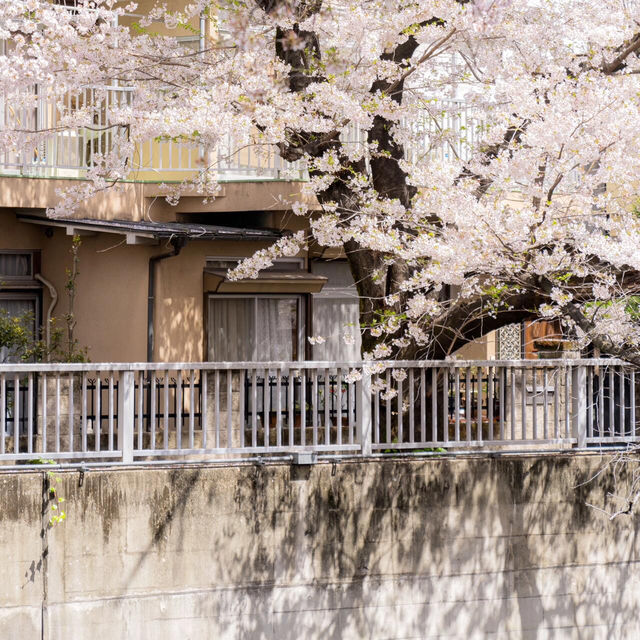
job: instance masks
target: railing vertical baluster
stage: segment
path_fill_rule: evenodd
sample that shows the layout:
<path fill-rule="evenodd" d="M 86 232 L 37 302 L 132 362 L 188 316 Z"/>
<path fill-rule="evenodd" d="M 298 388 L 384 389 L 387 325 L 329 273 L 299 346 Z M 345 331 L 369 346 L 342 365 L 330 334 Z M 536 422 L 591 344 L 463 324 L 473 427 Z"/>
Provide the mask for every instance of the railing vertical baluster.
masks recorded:
<path fill-rule="evenodd" d="M 409 372 L 409 379 L 408 383 L 409 387 L 409 442 L 415 442 L 415 426 L 414 403 L 414 369 L 410 367 Z"/>
<path fill-rule="evenodd" d="M 182 371 L 180 368 L 176 373 L 175 416 L 176 440 L 176 447 L 178 450 L 182 448 L 182 421 L 183 417 L 182 412 L 183 395 L 182 382 Z"/>
<path fill-rule="evenodd" d="M 494 395 L 495 391 L 494 386 L 494 367 L 489 366 L 488 371 L 487 394 L 487 407 L 488 429 L 488 435 L 490 441 L 494 440 Z"/>
<path fill-rule="evenodd" d="M 619 434 L 613 434 L 623 436 L 626 434 L 625 423 L 625 377 L 624 370 L 621 365 L 618 369 L 618 376 L 620 392 L 619 393 L 619 410 L 620 432 Z"/>
<path fill-rule="evenodd" d="M 19 379 L 18 375 L 14 375 L 14 409 L 13 426 L 14 448 L 14 453 L 19 453 L 19 437 L 20 413 L 21 415 L 20 406 L 20 396 Z"/>
<path fill-rule="evenodd" d="M 56 375 L 55 409 L 55 451 L 60 453 L 61 445 L 61 422 L 60 401 L 61 383 L 60 374 Z"/>
<path fill-rule="evenodd" d="M 471 373 L 470 368 L 467 365 L 465 375 L 465 435 L 467 442 L 471 441 L 472 413 L 471 388 Z"/>
<path fill-rule="evenodd" d="M 509 370 L 510 378 L 510 393 L 511 435 L 511 440 L 516 440 L 516 409 L 515 405 L 516 399 L 516 388 L 515 390 L 516 382 L 516 373 L 515 368 L 511 367 Z"/>
<path fill-rule="evenodd" d="M 47 422 L 48 418 L 47 411 L 47 382 L 48 378 L 46 373 L 43 373 L 41 377 L 42 395 L 42 449 L 43 453 L 47 453 Z M 0 393 L 2 393 L 1 389 Z"/>
<path fill-rule="evenodd" d="M 257 445 L 257 374 L 257 370 L 253 368 L 252 372 L 251 405 L 252 429 L 252 442 L 251 446 L 256 449 Z M 229 441 L 227 446 L 231 446 Z"/>
<path fill-rule="evenodd" d="M 565 378 L 565 438 L 570 438 L 572 435 L 570 420 L 570 408 L 572 403 L 572 399 L 570 387 L 570 379 L 571 367 L 568 366 L 564 371 Z"/>
<path fill-rule="evenodd" d="M 391 443 L 392 439 L 391 432 L 391 403 L 392 401 L 390 396 L 391 388 L 391 372 L 389 368 L 386 371 L 386 416 L 386 443 Z"/>
<path fill-rule="evenodd" d="M 503 367 L 500 367 L 499 372 L 499 404 L 500 402 L 499 411 L 499 430 L 500 436 L 499 438 L 502 442 L 505 438 L 505 423 L 506 401 L 506 397 L 505 390 L 507 378 L 507 369 Z"/>
<path fill-rule="evenodd" d="M 477 410 L 477 434 L 476 441 L 482 442 L 483 438 L 482 433 L 482 417 L 483 395 L 483 372 L 482 367 L 479 367 L 477 377 L 477 404 L 476 402 Z"/>
<path fill-rule="evenodd" d="M 6 444 L 5 440 L 6 436 L 6 413 L 7 403 L 6 399 L 7 389 L 5 374 L 0 374 L 0 454 L 5 454 L 5 450 Z"/>
<path fill-rule="evenodd" d="M 560 388 L 559 379 L 560 375 L 560 371 L 556 370 L 553 375 L 554 375 L 554 438 L 557 439 L 560 437 L 560 418 L 559 414 Z"/>
<path fill-rule="evenodd" d="M 598 441 L 600 442 L 605 435 L 604 428 L 604 417 L 605 413 L 604 404 L 604 387 L 605 369 L 603 365 L 599 365 L 598 386 Z"/>
<path fill-rule="evenodd" d="M 426 442 L 426 373 L 424 368 L 420 368 L 420 408 L 421 412 L 420 415 L 421 425 L 420 434 L 421 432 L 420 441 L 422 442 Z"/>
<path fill-rule="evenodd" d="M 33 453 L 33 435 L 34 431 L 33 426 L 33 401 L 34 397 L 33 388 L 33 373 L 29 373 L 27 385 L 28 385 L 27 396 L 28 407 L 27 408 L 27 453 Z"/>
<path fill-rule="evenodd" d="M 303 368 L 300 372 L 301 388 L 301 400 L 300 404 L 301 422 L 301 446 L 306 446 L 306 372 Z M 314 435 L 315 433 L 315 427 L 314 429 Z"/>
<path fill-rule="evenodd" d="M 448 390 L 450 369 L 446 368 L 442 368 L 443 378 L 442 405 L 443 434 L 443 438 L 444 442 L 449 442 L 449 430 L 448 409 L 449 411 L 448 402 Z M 436 394 L 437 392 L 437 386 L 436 388 Z"/>
<path fill-rule="evenodd" d="M 432 417 L 431 421 L 432 439 L 433 443 L 438 441 L 437 424 L 437 379 L 438 369 L 434 366 L 431 370 L 431 405 Z"/>
<path fill-rule="evenodd" d="M 137 419 L 138 431 L 137 446 L 138 450 L 143 449 L 144 413 L 144 376 L 145 372 L 141 370 L 138 374 L 138 385 L 136 401 L 137 399 Z"/>
<path fill-rule="evenodd" d="M 336 416 L 337 438 L 337 444 L 342 446 L 342 368 L 338 366 L 337 373 L 336 400 Z M 379 415 L 378 398 L 376 393 L 375 405 L 376 409 L 376 442 L 379 442 Z"/>
<path fill-rule="evenodd" d="M 532 369 L 532 422 L 533 440 L 537 440 L 538 433 L 537 424 L 537 371 L 534 366 Z"/>
<path fill-rule="evenodd" d="M 264 372 L 263 399 L 263 427 L 264 447 L 268 449 L 270 442 L 270 388 L 270 374 L 269 370 L 265 369 Z"/>
<path fill-rule="evenodd" d="M 594 419 L 593 402 L 593 367 L 589 366 L 588 370 L 587 397 L 587 437 L 591 439 L 593 436 L 593 425 Z"/>
<path fill-rule="evenodd" d="M 401 443 L 404 441 L 403 428 L 403 408 L 404 410 L 403 401 L 403 387 L 402 380 L 400 377 L 397 381 L 397 401 L 398 423 L 398 442 Z"/>
<path fill-rule="evenodd" d="M 635 371 L 636 370 L 632 369 L 630 375 L 630 385 L 631 422 L 631 426 L 630 435 L 635 438 L 637 434 L 636 425 L 636 392 Z"/>
<path fill-rule="evenodd" d="M 373 415 L 374 433 L 375 443 L 380 445 L 380 391 L 376 390 L 373 401 Z M 348 406 L 349 410 L 349 415 L 351 415 L 351 405 L 349 402 Z M 347 391 L 351 387 L 351 383 L 347 387 Z"/>
<path fill-rule="evenodd" d="M 288 442 L 290 447 L 294 446 L 295 438 L 294 440 L 295 414 L 295 378 L 291 368 L 288 372 L 287 395 L 288 429 Z"/>
<path fill-rule="evenodd" d="M 220 377 L 220 371 L 216 368 L 214 376 L 214 418 L 215 440 L 215 448 L 218 449 L 220 448 Z M 242 415 L 241 417 L 242 421 L 244 418 Z M 241 400 L 244 400 L 243 396 Z M 243 446 L 244 442 L 241 443 Z"/>
<path fill-rule="evenodd" d="M 576 446 L 583 449 L 586 445 L 587 425 L 587 404 L 586 383 L 587 379 L 586 372 L 586 367 L 579 365 L 572 368 L 572 434 L 576 441 Z"/>
<path fill-rule="evenodd" d="M 131 371 L 120 371 L 118 387 L 118 446 L 122 454 L 122 462 L 126 464 L 133 462 L 135 421 L 135 372 Z"/>
<path fill-rule="evenodd" d="M 69 434 L 68 443 L 69 451 L 74 451 L 74 416 L 75 412 L 74 403 L 74 378 L 73 373 L 70 373 L 68 378 L 69 382 L 68 407 L 68 414 Z"/>
<path fill-rule="evenodd" d="M 81 443 L 82 453 L 87 451 L 87 378 L 87 373 L 83 371 L 81 379 Z"/>
<path fill-rule="evenodd" d="M 521 439 L 527 439 L 527 392 L 526 373 L 526 369 L 523 367 L 521 370 L 521 418 L 522 422 L 521 427 Z"/>
<path fill-rule="evenodd" d="M 227 437 L 228 447 L 233 447 L 233 389 L 232 385 L 233 377 L 233 372 L 230 368 L 227 372 L 226 379 L 227 386 L 226 390 L 227 400 L 226 406 L 227 412 Z M 241 374 L 243 370 L 239 370 L 239 374 Z"/>
<path fill-rule="evenodd" d="M 325 445 L 330 445 L 330 428 L 331 424 L 330 413 L 330 405 L 331 401 L 330 394 L 330 390 L 329 369 L 325 368 L 324 371 L 324 416 L 325 438 Z"/>
<path fill-rule="evenodd" d="M 281 448 L 282 444 L 282 386 L 281 382 L 282 374 L 282 369 L 278 368 L 276 371 L 276 446 Z"/>
<path fill-rule="evenodd" d="M 458 367 L 454 367 L 454 400 L 453 404 L 454 416 L 454 439 L 457 443 L 460 439 L 460 371 Z M 448 388 L 448 378 L 445 383 Z"/>
<path fill-rule="evenodd" d="M 194 381 L 195 374 L 195 369 L 189 369 L 189 404 L 190 402 L 189 411 L 189 434 L 188 438 L 189 442 L 189 449 L 193 449 L 195 445 L 195 379 Z"/>
<path fill-rule="evenodd" d="M 108 433 L 108 451 L 113 451 L 114 447 L 113 436 L 114 438 L 114 375 L 112 370 L 109 374 L 109 410 Z"/>
<path fill-rule="evenodd" d="M 354 440 L 355 420 L 355 386 L 353 383 L 349 383 L 347 388 L 348 392 L 348 424 L 349 430 L 348 439 L 350 444 L 353 444 Z"/>
<path fill-rule="evenodd" d="M 101 401 L 102 392 L 101 383 L 100 372 L 96 372 L 96 386 L 95 391 L 96 395 L 94 423 L 94 436 L 95 440 L 94 445 L 95 451 L 100 452 L 101 419 L 102 404 Z"/>
<path fill-rule="evenodd" d="M 150 372 L 150 383 L 151 387 L 150 398 L 150 417 L 149 421 L 150 429 L 150 449 L 155 450 L 156 428 L 156 395 L 157 391 L 156 384 L 156 372 L 152 369 Z"/>
<path fill-rule="evenodd" d="M 548 370 L 545 366 L 543 369 L 543 433 L 544 440 L 548 440 L 549 436 L 549 430 L 548 413 L 549 409 L 548 402 Z"/>
<path fill-rule="evenodd" d="M 246 371 L 240 369 L 238 372 L 239 387 L 238 396 L 238 412 L 239 434 L 239 447 L 246 447 L 245 438 L 245 429 L 246 425 L 245 420 L 245 397 Z M 219 438 L 218 431 L 216 431 L 217 442 L 219 447 Z M 217 384 L 219 385 L 219 380 Z"/>
<path fill-rule="evenodd" d="M 357 424 L 357 440 L 361 447 L 360 452 L 364 455 L 371 455 L 372 451 L 371 416 L 371 374 L 361 369 L 361 378 L 356 383 L 356 391 L 357 403 L 356 408 L 357 414 L 356 418 Z"/>
<path fill-rule="evenodd" d="M 169 447 L 169 424 L 170 402 L 170 388 L 169 370 L 164 370 L 164 400 L 163 431 L 163 449 L 166 451 Z"/>
<path fill-rule="evenodd" d="M 200 419 L 201 441 L 201 449 L 207 449 L 207 414 L 208 392 L 208 371 L 204 369 L 200 369 Z M 240 415 L 240 421 L 242 421 L 243 412 L 241 410 Z"/>
<path fill-rule="evenodd" d="M 312 442 L 313 446 L 318 446 L 318 425 L 319 403 L 318 374 L 318 370 L 312 370 L 308 373 L 312 378 L 312 396 L 311 400 L 312 420 Z M 326 404 L 326 397 L 325 399 L 325 406 Z"/>

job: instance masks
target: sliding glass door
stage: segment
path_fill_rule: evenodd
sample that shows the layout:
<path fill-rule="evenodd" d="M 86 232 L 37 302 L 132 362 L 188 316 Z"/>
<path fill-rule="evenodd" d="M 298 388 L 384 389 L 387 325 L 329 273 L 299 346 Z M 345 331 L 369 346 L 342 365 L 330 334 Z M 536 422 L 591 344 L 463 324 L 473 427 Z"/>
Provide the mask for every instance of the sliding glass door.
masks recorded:
<path fill-rule="evenodd" d="M 208 312 L 208 361 L 299 361 L 304 351 L 304 308 L 302 296 L 257 295 L 253 296 L 233 295 L 213 295 L 209 297 Z"/>

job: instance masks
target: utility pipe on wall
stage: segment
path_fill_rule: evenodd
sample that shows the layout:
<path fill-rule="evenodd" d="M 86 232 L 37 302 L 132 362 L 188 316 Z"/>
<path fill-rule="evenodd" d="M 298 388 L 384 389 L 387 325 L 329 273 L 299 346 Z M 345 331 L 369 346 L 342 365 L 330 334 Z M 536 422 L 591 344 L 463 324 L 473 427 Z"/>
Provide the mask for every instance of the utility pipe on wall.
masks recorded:
<path fill-rule="evenodd" d="M 48 352 L 50 348 L 50 329 L 52 314 L 58 300 L 58 295 L 54 285 L 40 274 L 36 274 L 35 279 L 43 283 L 49 290 L 51 301 L 47 311 L 46 318 L 45 339 Z"/>
<path fill-rule="evenodd" d="M 169 241 L 173 248 L 172 251 L 154 256 L 149 258 L 148 279 L 148 309 L 147 332 L 147 361 L 152 363 L 154 351 L 154 322 L 155 300 L 155 285 L 156 267 L 157 263 L 165 259 L 178 256 L 180 252 L 186 243 L 186 239 L 182 238 L 173 238 Z"/>

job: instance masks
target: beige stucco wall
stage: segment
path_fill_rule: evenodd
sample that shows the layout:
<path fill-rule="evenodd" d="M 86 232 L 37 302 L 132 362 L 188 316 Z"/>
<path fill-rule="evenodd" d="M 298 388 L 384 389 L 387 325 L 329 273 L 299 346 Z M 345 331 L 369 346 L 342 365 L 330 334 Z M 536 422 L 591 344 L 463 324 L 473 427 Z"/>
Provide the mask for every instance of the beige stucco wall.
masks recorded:
<path fill-rule="evenodd" d="M 81 236 L 80 259 L 75 310 L 77 325 L 75 334 L 81 346 L 87 346 L 90 361 L 134 362 L 146 360 L 148 274 L 148 261 L 151 256 L 169 252 L 171 248 L 167 243 L 152 245 L 127 245 L 123 235 L 101 233 Z M 244 257 L 269 244 L 264 242 L 214 241 L 194 241 L 189 242 L 178 256 L 158 262 L 156 274 L 155 335 L 154 361 L 198 362 L 206 359 L 205 333 L 206 299 L 203 290 L 203 271 L 207 257 Z M 66 269 L 71 267 L 71 239 L 64 228 L 35 225 L 17 221 L 13 209 L 0 210 L 0 249 L 25 249 L 41 251 L 41 274 L 53 283 L 60 296 L 53 315 L 60 320 L 68 310 L 68 299 L 65 292 Z M 465 346 L 457 355 L 465 359 L 488 359 L 495 355 L 494 338 L 490 337 Z M 303 220 L 290 214 L 273 211 L 270 223 L 276 228 L 301 226 Z M 49 291 L 43 286 L 43 320 L 50 303 Z M 201 215 L 203 222 L 215 223 L 215 212 Z"/>
<path fill-rule="evenodd" d="M 601 506 L 612 481 L 610 468 L 591 484 L 583 485 L 606 461 L 595 454 L 519 458 L 427 459 L 324 463 L 309 468 L 277 464 L 218 467 L 111 469 L 60 472 L 57 492 L 66 498 L 67 522 L 43 530 L 42 506 L 46 472 L 0 472 L 0 637 L 9 640 L 152 640 L 199 639 L 402 638 L 537 638 L 624 639 L 640 635 L 640 584 L 634 568 L 640 559 L 638 520 L 635 515 L 611 521 L 585 503 Z"/>
<path fill-rule="evenodd" d="M 101 234 L 81 237 L 79 273 L 76 284 L 75 316 L 78 322 L 75 333 L 80 345 L 88 347 L 89 358 L 94 361 L 140 361 L 146 358 L 146 331 L 147 261 L 152 247 L 124 246 L 122 236 Z M 65 291 L 66 269 L 71 267 L 71 238 L 64 229 L 52 228 L 52 237 L 45 236 L 45 227 L 18 222 L 12 211 L 5 211 L 0 216 L 0 248 L 41 250 L 41 274 L 54 285 L 58 293 L 58 302 L 52 316 L 59 319 L 58 326 L 62 326 L 62 318 L 68 311 L 68 299 Z M 43 320 L 51 299 L 47 288 L 43 286 Z"/>
<path fill-rule="evenodd" d="M 168 191 L 156 183 L 126 182 L 90 197 L 81 199 L 71 217 L 105 220 L 120 219 L 126 220 L 175 221 L 180 214 L 200 213 L 203 223 L 216 224 L 215 213 L 258 211 L 276 211 L 282 208 L 282 203 L 300 198 L 300 182 L 278 181 L 232 182 L 223 184 L 217 197 L 204 204 L 202 196 L 192 195 L 188 190 L 176 206 L 169 205 L 164 198 Z M 58 191 L 76 188 L 82 185 L 82 181 L 57 179 L 27 178 L 0 176 L 0 208 L 18 208 L 28 210 L 42 210 L 56 205 L 61 200 Z M 302 200 L 312 207 L 317 206 L 317 202 L 306 196 Z"/>
<path fill-rule="evenodd" d="M 79 272 L 75 308 L 77 323 L 75 334 L 81 346 L 87 346 L 90 361 L 134 362 L 146 360 L 148 274 L 148 261 L 151 256 L 172 251 L 169 245 L 127 245 L 124 236 L 103 233 L 81 237 Z M 254 242 L 212 241 L 191 241 L 178 256 L 158 263 L 156 281 L 155 332 L 155 359 L 163 361 L 201 361 L 204 357 L 204 310 L 203 271 L 207 256 L 247 256 L 267 244 Z M 66 269 L 71 267 L 71 239 L 63 228 L 50 228 L 51 238 L 44 233 L 47 227 L 18 222 L 11 210 L 0 211 L 0 249 L 25 249 L 41 251 L 41 272 L 56 288 L 59 298 L 53 316 L 60 319 L 68 310 L 68 299 L 65 291 Z M 43 287 L 43 319 L 50 302 L 49 291 Z"/>

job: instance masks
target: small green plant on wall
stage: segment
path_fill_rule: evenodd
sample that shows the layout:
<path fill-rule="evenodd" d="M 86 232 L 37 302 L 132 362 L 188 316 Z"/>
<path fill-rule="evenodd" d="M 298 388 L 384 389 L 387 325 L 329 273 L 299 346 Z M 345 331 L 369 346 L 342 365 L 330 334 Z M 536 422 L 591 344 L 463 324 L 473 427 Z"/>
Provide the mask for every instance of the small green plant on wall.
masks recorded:
<path fill-rule="evenodd" d="M 48 496 L 50 503 L 49 507 L 50 511 L 49 526 L 52 527 L 65 521 L 66 519 L 66 513 L 63 507 L 65 500 L 65 498 L 59 494 L 58 485 L 60 477 L 52 471 L 47 471 L 48 485 Z"/>

